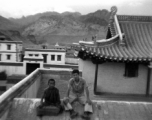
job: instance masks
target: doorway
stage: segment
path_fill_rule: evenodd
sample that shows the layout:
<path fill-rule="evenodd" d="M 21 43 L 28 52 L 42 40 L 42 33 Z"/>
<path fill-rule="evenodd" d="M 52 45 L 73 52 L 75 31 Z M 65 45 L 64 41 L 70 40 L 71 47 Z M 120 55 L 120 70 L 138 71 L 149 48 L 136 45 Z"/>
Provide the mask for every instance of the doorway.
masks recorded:
<path fill-rule="evenodd" d="M 27 63 L 26 66 L 26 75 L 27 75 L 31 73 L 38 68 L 40 68 L 40 64 L 38 63 Z"/>

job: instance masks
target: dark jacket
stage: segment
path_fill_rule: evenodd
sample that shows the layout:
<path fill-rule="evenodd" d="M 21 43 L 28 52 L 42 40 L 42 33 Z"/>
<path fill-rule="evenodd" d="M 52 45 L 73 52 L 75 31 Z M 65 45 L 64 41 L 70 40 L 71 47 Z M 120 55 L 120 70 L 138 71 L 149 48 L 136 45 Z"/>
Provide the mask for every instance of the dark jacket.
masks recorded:
<path fill-rule="evenodd" d="M 59 91 L 56 87 L 50 88 L 49 87 L 44 90 L 44 95 L 45 103 L 49 105 L 59 105 L 61 103 L 60 98 Z"/>

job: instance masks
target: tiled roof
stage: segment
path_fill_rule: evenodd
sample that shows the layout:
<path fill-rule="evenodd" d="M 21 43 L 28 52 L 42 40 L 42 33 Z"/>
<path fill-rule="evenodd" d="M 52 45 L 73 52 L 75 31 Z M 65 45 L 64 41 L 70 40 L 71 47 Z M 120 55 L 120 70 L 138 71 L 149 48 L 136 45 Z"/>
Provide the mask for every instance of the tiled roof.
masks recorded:
<path fill-rule="evenodd" d="M 109 23 L 107 35 L 110 34 L 110 38 L 114 37 L 112 38 L 114 39 L 110 40 L 108 41 L 109 37 L 107 38 L 107 42 L 104 42 L 105 40 L 99 44 L 98 41 L 100 40 L 96 40 L 96 43 L 98 44 L 91 45 L 83 44 L 79 44 L 79 49 L 81 52 L 85 52 L 88 55 L 92 55 L 97 56 L 101 59 L 102 58 L 110 60 L 125 61 L 145 61 L 147 62 L 152 61 L 152 17 L 148 16 L 127 16 L 121 15 L 117 16 L 116 14 L 116 19 L 118 20 L 118 24 L 119 26 L 117 26 L 115 20 Z M 124 32 L 124 36 L 122 40 L 121 40 L 120 39 L 120 35 L 118 38 L 117 35 L 119 35 L 118 28 L 120 26 L 121 33 L 123 34 Z M 119 44 L 123 40 L 124 44 L 123 46 Z M 110 41 L 110 45 L 109 42 L 109 41 Z"/>

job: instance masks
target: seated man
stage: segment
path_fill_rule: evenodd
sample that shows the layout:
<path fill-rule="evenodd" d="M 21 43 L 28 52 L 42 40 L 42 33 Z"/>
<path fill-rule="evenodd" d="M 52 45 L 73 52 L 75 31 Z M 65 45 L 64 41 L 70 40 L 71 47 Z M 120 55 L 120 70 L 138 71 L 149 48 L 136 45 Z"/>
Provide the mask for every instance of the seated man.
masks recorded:
<path fill-rule="evenodd" d="M 62 109 L 61 104 L 60 98 L 59 91 L 55 86 L 55 80 L 53 79 L 49 79 L 48 82 L 48 86 L 44 91 L 44 93 L 41 99 L 41 102 L 39 108 L 40 109 L 44 108 L 42 107 L 52 106 L 53 109 L 53 106 L 58 109 L 55 109 L 61 111 L 61 107 Z M 56 111 L 51 111 L 54 112 Z M 51 110 L 51 107 L 50 108 Z"/>
<path fill-rule="evenodd" d="M 79 71 L 77 70 L 73 70 L 72 72 L 73 78 L 70 79 L 68 85 L 67 95 L 63 100 L 64 105 L 65 109 L 65 110 L 69 110 L 70 112 L 71 118 L 73 118 L 77 116 L 79 114 L 77 113 L 73 110 L 73 109 L 71 105 L 71 101 L 72 102 L 76 100 L 80 101 L 78 102 L 83 102 L 85 105 L 84 110 L 84 114 L 81 116 L 84 118 L 89 119 L 89 114 L 93 112 L 92 107 L 92 103 L 89 97 L 89 92 L 88 87 L 85 80 L 80 77 L 79 75 Z M 85 95 L 83 94 L 86 93 Z"/>

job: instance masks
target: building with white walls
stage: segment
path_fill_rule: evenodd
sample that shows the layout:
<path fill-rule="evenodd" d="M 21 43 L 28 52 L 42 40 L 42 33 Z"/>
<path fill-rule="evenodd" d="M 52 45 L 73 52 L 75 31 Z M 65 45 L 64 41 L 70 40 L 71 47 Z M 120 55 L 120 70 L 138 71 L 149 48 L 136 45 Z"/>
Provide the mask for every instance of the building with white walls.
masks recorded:
<path fill-rule="evenodd" d="M 43 59 L 43 62 L 49 64 L 65 64 L 65 56 L 66 52 L 65 50 L 51 49 L 37 49 L 27 48 L 25 49 L 25 53 L 24 60 L 26 60 L 33 61 L 37 59 Z"/>
<path fill-rule="evenodd" d="M 37 68 L 43 68 L 45 64 L 46 65 L 65 65 L 65 58 L 66 50 L 52 49 L 38 49 L 26 48 L 25 50 L 24 63 L 23 61 L 24 67 L 25 69 L 26 67 L 26 74 L 29 74 L 30 73 Z"/>
<path fill-rule="evenodd" d="M 5 39 L 1 39 L 1 36 L 0 38 L 0 61 L 5 61 L 5 62 L 9 61 L 14 62 L 20 62 L 21 60 L 21 56 L 22 46 L 22 42 L 20 41 L 9 41 Z"/>

